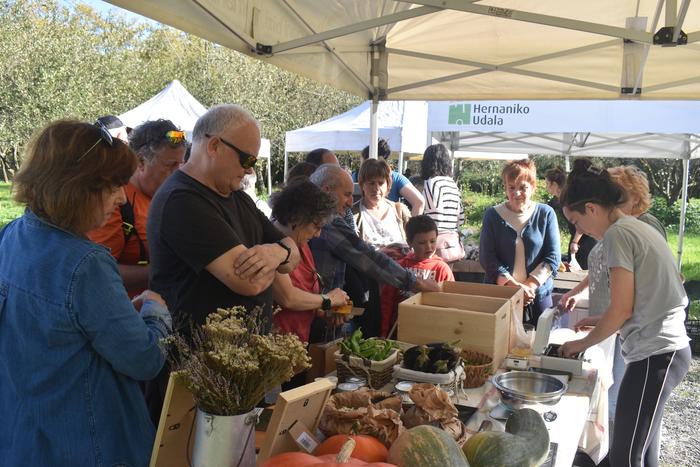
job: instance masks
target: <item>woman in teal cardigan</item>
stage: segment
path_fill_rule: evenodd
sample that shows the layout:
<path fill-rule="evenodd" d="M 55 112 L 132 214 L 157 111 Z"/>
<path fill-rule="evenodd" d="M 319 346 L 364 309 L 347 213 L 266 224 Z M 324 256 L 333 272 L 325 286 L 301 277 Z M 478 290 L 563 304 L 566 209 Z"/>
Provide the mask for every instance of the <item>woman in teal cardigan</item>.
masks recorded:
<path fill-rule="evenodd" d="M 534 202 L 532 198 L 536 185 L 536 175 L 534 163 L 530 160 L 508 162 L 502 173 L 508 200 L 487 210 L 484 216 L 480 239 L 480 262 L 485 271 L 485 282 L 523 288 L 526 307 L 525 321 L 534 324 L 543 310 L 552 306 L 553 277 L 556 273 L 560 262 L 560 242 L 558 225 L 555 213 L 552 208 L 544 204 Z"/>

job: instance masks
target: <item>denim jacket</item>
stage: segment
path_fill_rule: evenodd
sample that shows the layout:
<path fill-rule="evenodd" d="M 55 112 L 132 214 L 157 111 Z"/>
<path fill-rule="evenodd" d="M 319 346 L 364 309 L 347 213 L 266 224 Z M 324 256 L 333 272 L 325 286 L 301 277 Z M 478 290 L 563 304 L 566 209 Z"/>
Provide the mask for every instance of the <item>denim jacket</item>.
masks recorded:
<path fill-rule="evenodd" d="M 107 249 L 52 225 L 28 211 L 0 232 L 0 418 L 0 464 L 10 466 L 144 466 L 148 464 L 155 434 L 137 380 L 147 380 L 156 376 L 164 363 L 164 356 L 159 346 L 159 339 L 170 332 L 170 315 L 166 309 L 154 301 L 146 300 L 138 314 L 127 296 L 115 261 Z"/>
<path fill-rule="evenodd" d="M 530 274 L 539 264 L 543 262 L 551 267 L 553 275 L 537 289 L 537 296 L 547 295 L 552 292 L 553 286 L 552 276 L 556 276 L 560 261 L 560 241 L 558 225 L 555 213 L 552 208 L 537 202 L 534 212 L 523 229 L 522 237 L 525 253 L 526 272 Z M 479 252 L 480 262 L 485 271 L 485 283 L 496 283 L 498 276 L 507 272 L 513 274 L 515 255 L 515 243 L 517 235 L 516 230 L 498 214 L 495 208 L 491 207 L 485 212 L 480 238 L 480 247 Z"/>

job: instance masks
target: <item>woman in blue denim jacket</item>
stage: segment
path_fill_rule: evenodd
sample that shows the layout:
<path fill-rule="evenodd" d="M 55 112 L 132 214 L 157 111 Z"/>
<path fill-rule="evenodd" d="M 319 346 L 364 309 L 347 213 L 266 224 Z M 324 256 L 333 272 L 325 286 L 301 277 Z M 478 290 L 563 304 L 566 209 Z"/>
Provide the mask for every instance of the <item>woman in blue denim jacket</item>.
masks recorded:
<path fill-rule="evenodd" d="M 526 159 L 507 163 L 502 172 L 508 201 L 488 209 L 484 216 L 480 239 L 480 262 L 485 271 L 485 282 L 523 288 L 526 307 L 525 321 L 535 325 L 542 310 L 552 306 L 553 277 L 556 273 L 560 262 L 560 241 L 558 223 L 553 209 L 547 205 L 535 202 L 531 199 L 536 187 L 536 170 L 533 160 Z"/>
<path fill-rule="evenodd" d="M 165 362 L 158 341 L 170 333 L 170 315 L 159 295 L 149 291 L 130 301 L 123 286 L 116 263 L 107 249 L 88 240 L 84 233 L 105 223 L 115 208 L 125 201 L 123 189 L 136 167 L 137 158 L 124 142 L 112 138 L 106 129 L 84 123 L 65 121 L 49 124 L 29 145 L 23 166 L 15 178 L 15 199 L 28 207 L 23 215 L 0 231 L 0 412 L 3 421 L 0 431 L 0 463 L 4 466 L 147 466 L 155 435 L 137 381 L 155 377 Z"/>

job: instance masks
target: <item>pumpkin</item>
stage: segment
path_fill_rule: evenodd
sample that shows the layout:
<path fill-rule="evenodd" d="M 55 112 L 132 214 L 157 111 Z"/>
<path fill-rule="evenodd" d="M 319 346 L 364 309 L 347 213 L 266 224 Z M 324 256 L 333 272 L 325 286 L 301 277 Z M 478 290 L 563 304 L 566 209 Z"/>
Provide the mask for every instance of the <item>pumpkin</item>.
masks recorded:
<path fill-rule="evenodd" d="M 462 450 L 452 437 L 445 431 L 429 425 L 420 425 L 403 432 L 392 445 L 389 451 L 388 462 L 395 464 L 399 467 L 468 467 L 468 463 Z"/>
<path fill-rule="evenodd" d="M 352 457 L 367 462 L 383 462 L 387 460 L 388 454 L 388 450 L 383 443 L 376 438 L 368 435 L 354 435 L 350 436 L 341 434 L 337 434 L 328 438 L 319 445 L 314 454 L 318 456 L 329 454 L 338 454 L 349 437 L 355 441 L 355 447 L 352 453 Z"/>
<path fill-rule="evenodd" d="M 463 447 L 464 452 L 469 462 L 472 467 L 535 467 L 540 465 L 545 461 L 549 451 L 549 436 L 546 426 L 538 412 L 527 408 L 516 411 L 508 420 L 506 424 L 506 432 L 482 432 L 475 435 L 468 440 Z"/>
<path fill-rule="evenodd" d="M 321 467 L 350 467 L 354 466 L 373 467 L 397 467 L 383 462 L 366 462 L 362 460 L 350 457 L 355 447 L 355 440 L 344 435 L 345 441 L 339 453 L 335 454 L 327 454 L 319 456 L 315 456 L 300 452 L 289 452 L 277 455 L 270 458 L 261 465 L 261 467 L 302 467 L 306 466 Z"/>

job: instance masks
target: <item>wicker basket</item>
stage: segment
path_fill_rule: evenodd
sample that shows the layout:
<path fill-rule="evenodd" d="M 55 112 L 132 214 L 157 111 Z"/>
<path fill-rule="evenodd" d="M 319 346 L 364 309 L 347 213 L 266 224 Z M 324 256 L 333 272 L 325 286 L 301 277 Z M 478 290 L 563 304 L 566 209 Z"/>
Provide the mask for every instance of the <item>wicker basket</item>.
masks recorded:
<path fill-rule="evenodd" d="M 474 388 L 482 386 L 488 379 L 492 371 L 492 358 L 485 354 L 470 350 L 463 350 L 460 354 L 463 364 L 465 378 L 463 384 L 465 388 Z"/>
<path fill-rule="evenodd" d="M 690 343 L 692 354 L 696 355 L 700 355 L 700 320 L 689 320 L 685 322 L 688 336 L 691 340 Z"/>
<path fill-rule="evenodd" d="M 392 380 L 393 372 L 393 366 L 398 360 L 399 351 L 395 348 L 386 360 L 376 361 L 361 358 L 356 356 L 344 355 L 337 350 L 335 354 L 336 369 L 339 382 L 343 382 L 352 377 L 366 378 L 369 387 L 376 390 L 380 389 Z"/>

